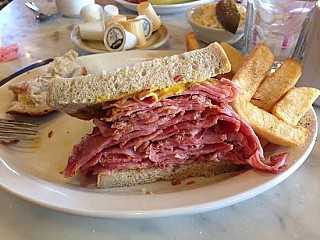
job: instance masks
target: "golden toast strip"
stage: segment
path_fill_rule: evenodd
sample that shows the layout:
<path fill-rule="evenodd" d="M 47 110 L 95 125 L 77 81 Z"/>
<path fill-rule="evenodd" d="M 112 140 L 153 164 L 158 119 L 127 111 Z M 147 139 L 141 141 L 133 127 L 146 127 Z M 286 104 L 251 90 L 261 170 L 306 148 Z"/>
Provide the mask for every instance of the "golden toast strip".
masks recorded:
<path fill-rule="evenodd" d="M 214 78 L 220 79 L 223 78 L 232 79 L 237 71 L 238 71 L 240 67 L 244 61 L 245 60 L 245 56 L 235 48 L 225 42 L 221 42 L 220 44 L 226 53 L 229 60 L 231 64 L 231 71 L 227 73 L 218 75 Z"/>
<path fill-rule="evenodd" d="M 231 64 L 231 72 L 234 74 L 239 70 L 245 59 L 245 57 L 242 53 L 232 46 L 226 42 L 221 42 L 220 44 L 225 51 L 229 60 Z"/>
<path fill-rule="evenodd" d="M 251 125 L 253 129 L 259 136 L 272 143 L 285 146 L 296 146 L 301 144 L 305 141 L 309 134 L 309 130 L 303 127 L 289 124 L 279 119 L 270 113 L 255 106 L 244 98 L 243 96 L 239 96 L 232 102 L 232 106 L 239 115 L 243 118 Z"/>
<path fill-rule="evenodd" d="M 271 51 L 263 44 L 259 44 L 250 54 L 243 63 L 240 68 L 233 77 L 232 81 L 236 83 L 240 88 L 241 93 L 245 100 L 250 101 L 252 97 L 258 88 L 264 78 L 269 71 L 274 62 L 274 57 Z"/>
<path fill-rule="evenodd" d="M 195 50 L 200 48 L 199 44 L 193 32 L 189 32 L 187 35 L 186 40 L 186 47 L 187 51 L 190 51 Z"/>
<path fill-rule="evenodd" d="M 295 86 L 300 77 L 302 73 L 302 68 L 301 64 L 297 61 L 293 59 L 286 59 L 283 63 L 273 74 L 267 75 L 251 99 L 251 103 L 266 111 L 270 111 L 273 106 L 285 95 L 288 90 Z"/>
<path fill-rule="evenodd" d="M 285 96 L 278 102 L 274 105 L 271 111 L 273 115 L 280 119 L 289 124 L 297 125 L 300 120 L 305 114 L 311 106 L 314 101 L 316 100 L 320 93 L 320 90 L 310 87 L 296 87 L 298 88 L 293 88 L 289 90 Z"/>

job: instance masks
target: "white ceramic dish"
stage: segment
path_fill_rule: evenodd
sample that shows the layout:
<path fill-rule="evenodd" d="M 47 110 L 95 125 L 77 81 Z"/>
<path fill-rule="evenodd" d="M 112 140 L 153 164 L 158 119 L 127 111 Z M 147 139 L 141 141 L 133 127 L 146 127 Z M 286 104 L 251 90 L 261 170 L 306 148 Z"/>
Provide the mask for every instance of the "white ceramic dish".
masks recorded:
<path fill-rule="evenodd" d="M 184 13 L 188 8 L 198 5 L 212 2 L 212 0 L 195 0 L 197 1 L 193 1 L 185 3 L 176 4 L 160 5 L 153 5 L 153 7 L 157 14 L 164 15 L 180 13 Z M 123 0 L 114 0 L 118 3 L 127 9 L 137 12 L 137 6 L 138 4 L 127 2 L 129 1 Z"/>
<path fill-rule="evenodd" d="M 27 149 L 24 143 L 8 146 L 0 145 L 0 186 L 18 196 L 42 206 L 55 210 L 82 215 L 98 217 L 127 218 L 134 218 L 155 217 L 203 212 L 220 208 L 248 199 L 269 189 L 282 181 L 292 174 L 305 160 L 313 148 L 317 134 L 317 120 L 314 110 L 310 109 L 303 121 L 309 121 L 306 125 L 312 133 L 302 146 L 290 148 L 272 146 L 266 150 L 265 156 L 285 151 L 289 153 L 288 162 L 289 169 L 281 174 L 272 174 L 251 170 L 239 174 L 224 180 L 216 181 L 211 178 L 196 178 L 194 185 L 187 185 L 188 180 L 183 181 L 181 185 L 172 186 L 170 182 L 160 182 L 143 186 L 118 188 L 109 190 L 101 190 L 93 188 L 82 188 L 77 178 L 66 179 L 59 173 L 65 166 L 73 145 L 79 142 L 84 135 L 90 132 L 92 127 L 90 122 L 78 120 L 64 114 L 56 113 L 46 117 L 29 119 L 30 121 L 40 123 L 39 131 L 40 137 L 39 141 L 33 142 Z M 92 73 L 117 67 L 156 57 L 177 53 L 172 51 L 142 51 L 100 54 L 84 56 L 78 59 L 79 63 L 87 67 L 88 71 Z M 0 88 L 0 117 L 9 117 L 5 113 L 13 97 L 5 85 Z M 17 78 L 13 81 L 21 81 L 36 75 L 44 69 L 40 68 Z M 154 194 L 149 195 L 145 192 L 151 190 Z M 52 138 L 47 136 L 52 130 Z"/>
<path fill-rule="evenodd" d="M 188 22 L 191 26 L 193 31 L 197 38 L 198 38 L 202 41 L 208 44 L 214 42 L 227 42 L 232 45 L 233 44 L 235 44 L 241 40 L 244 34 L 244 27 L 238 28 L 237 32 L 234 34 L 227 31 L 223 29 L 217 28 L 213 28 L 202 25 L 193 20 L 195 19 L 194 18 L 200 14 L 201 14 L 201 9 L 202 5 L 200 5 L 191 8 L 187 10 L 186 15 L 185 15 Z"/>
<path fill-rule="evenodd" d="M 79 27 L 76 27 L 71 33 L 71 39 L 74 44 L 81 49 L 86 51 L 90 53 L 103 53 L 108 52 L 103 42 L 104 41 L 90 41 L 82 40 L 80 36 L 80 34 Z M 148 38 L 147 43 L 144 47 L 138 49 L 146 49 L 151 50 L 159 48 L 167 42 L 170 36 L 170 33 L 167 27 L 163 24 L 162 24 L 160 28 L 157 31 L 153 32 L 150 38 Z"/>

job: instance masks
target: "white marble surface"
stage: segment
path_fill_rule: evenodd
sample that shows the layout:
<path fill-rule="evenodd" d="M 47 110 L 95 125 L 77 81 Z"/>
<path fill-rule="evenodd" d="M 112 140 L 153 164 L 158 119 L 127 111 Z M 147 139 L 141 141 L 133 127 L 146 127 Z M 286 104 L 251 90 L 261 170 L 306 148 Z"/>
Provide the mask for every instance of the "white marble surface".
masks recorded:
<path fill-rule="evenodd" d="M 318 140 L 311 154 L 303 165 L 290 177 L 270 190 L 255 197 L 232 206 L 205 213 L 183 216 L 178 216 L 150 219 L 102 219 L 76 216 L 57 212 L 37 206 L 16 197 L 0 188 L 0 239 L 16 240 L 25 239 L 30 240 L 71 239 L 150 239 L 263 239 L 320 239 L 320 144 Z M 24 7 L 24 0 L 15 0 L 0 12 L 0 27 L 3 39 L 3 45 L 18 43 L 20 47 L 20 58 L 6 63 L 0 63 L 0 79 L 12 73 L 22 67 L 42 58 L 58 56 L 70 49 L 75 49 L 68 37 L 74 26 L 79 23 L 80 19 L 63 18 L 59 16 L 51 21 L 43 23 L 38 23 L 34 21 L 32 12 Z M 185 49 L 184 40 L 189 28 L 182 14 L 167 16 L 163 16 L 162 20 L 169 26 L 171 33 L 170 41 L 161 49 Z M 39 5 L 43 7 L 45 12 L 55 12 L 56 10 L 53 0 L 43 1 L 38 0 Z M 318 119 L 320 115 L 320 109 L 316 108 Z"/>
<path fill-rule="evenodd" d="M 67 51 L 71 49 L 76 49 L 82 56 L 88 53 L 76 48 L 70 40 L 71 31 L 79 24 L 84 22 L 81 18 L 67 18 L 63 17 L 59 14 L 55 15 L 54 18 L 44 22 L 38 22 L 34 20 L 35 14 L 24 6 L 25 1 L 19 0 L 15 0 L 6 7 L 0 13 L 0 32 L 2 36 L 2 45 L 7 46 L 14 43 L 18 43 L 20 51 L 20 58 L 10 62 L 0 63 L 1 70 L 0 73 L 0 80 L 17 70 L 40 59 L 60 56 Z M 160 17 L 169 29 L 171 33 L 169 41 L 158 49 L 166 49 L 185 50 L 185 37 L 190 28 L 183 14 L 167 15 Z M 35 2 L 42 8 L 44 13 L 56 13 L 57 11 L 54 0 L 43 1 L 39 0 Z M 118 5 L 120 9 L 121 13 L 131 14 L 132 15 L 137 13 L 131 11 L 127 11 L 122 7 Z M 98 0 L 104 4 L 113 2 L 111 0 Z"/>

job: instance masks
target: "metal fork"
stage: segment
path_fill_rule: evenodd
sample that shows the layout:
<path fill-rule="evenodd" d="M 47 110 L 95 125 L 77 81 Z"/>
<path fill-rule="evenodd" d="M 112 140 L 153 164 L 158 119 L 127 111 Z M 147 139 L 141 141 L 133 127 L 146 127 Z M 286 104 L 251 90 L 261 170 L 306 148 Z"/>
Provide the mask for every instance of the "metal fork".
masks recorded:
<path fill-rule="evenodd" d="M 16 120 L 0 119 L 0 142 L 2 142 L 9 143 L 13 141 L 26 140 L 35 140 L 37 137 L 37 132 L 38 125 L 30 123 L 15 121 Z"/>

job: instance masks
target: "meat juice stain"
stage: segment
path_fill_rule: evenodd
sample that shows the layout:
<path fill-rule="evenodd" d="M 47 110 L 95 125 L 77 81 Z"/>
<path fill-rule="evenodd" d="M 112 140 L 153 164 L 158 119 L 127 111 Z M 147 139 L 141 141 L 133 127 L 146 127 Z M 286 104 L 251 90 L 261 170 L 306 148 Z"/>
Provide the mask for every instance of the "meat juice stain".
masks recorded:
<path fill-rule="evenodd" d="M 52 130 L 48 132 L 48 138 L 51 138 L 53 135 L 53 131 Z"/>

